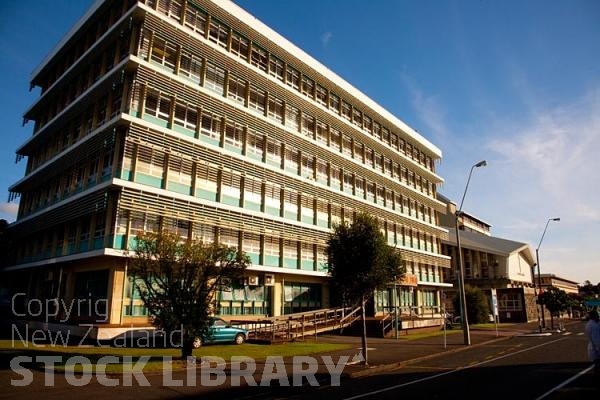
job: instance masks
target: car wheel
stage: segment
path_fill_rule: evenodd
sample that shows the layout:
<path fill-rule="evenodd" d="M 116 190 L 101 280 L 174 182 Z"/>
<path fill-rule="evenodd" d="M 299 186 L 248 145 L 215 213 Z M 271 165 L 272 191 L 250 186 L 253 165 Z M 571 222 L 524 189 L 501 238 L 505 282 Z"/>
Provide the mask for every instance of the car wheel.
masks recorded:
<path fill-rule="evenodd" d="M 238 345 L 243 344 L 245 341 L 245 335 L 240 333 L 235 336 L 234 343 Z"/>
<path fill-rule="evenodd" d="M 200 338 L 196 337 L 193 342 L 192 345 L 193 348 L 196 349 L 200 348 L 202 344 L 202 340 Z"/>

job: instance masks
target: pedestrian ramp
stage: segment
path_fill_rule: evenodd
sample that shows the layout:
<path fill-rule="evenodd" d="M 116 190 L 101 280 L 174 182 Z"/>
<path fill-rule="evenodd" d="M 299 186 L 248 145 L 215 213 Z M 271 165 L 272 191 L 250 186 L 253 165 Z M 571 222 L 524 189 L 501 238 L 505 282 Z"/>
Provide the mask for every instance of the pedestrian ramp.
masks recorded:
<path fill-rule="evenodd" d="M 350 326 L 360 318 L 360 308 L 344 307 L 346 308 L 332 308 L 315 310 L 256 320 L 233 320 L 229 322 L 233 325 L 249 330 L 248 341 L 253 342 L 264 342 L 271 343 L 301 340 L 308 336 L 316 337 L 320 333 L 336 331 L 340 331 Z"/>

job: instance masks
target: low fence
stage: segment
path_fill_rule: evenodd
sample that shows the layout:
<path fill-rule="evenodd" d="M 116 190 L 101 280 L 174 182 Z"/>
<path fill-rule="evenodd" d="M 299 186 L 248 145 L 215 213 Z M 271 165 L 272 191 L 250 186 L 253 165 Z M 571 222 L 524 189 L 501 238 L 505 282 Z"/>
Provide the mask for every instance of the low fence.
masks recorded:
<path fill-rule="evenodd" d="M 280 342 L 296 340 L 300 340 L 305 336 L 312 336 L 317 337 L 318 333 L 339 329 L 341 330 L 350 325 L 360 317 L 360 308 L 348 308 L 324 309 L 286 315 L 250 321 L 246 320 L 232 320 L 231 324 L 245 328 L 249 331 L 249 340 L 257 341 Z"/>

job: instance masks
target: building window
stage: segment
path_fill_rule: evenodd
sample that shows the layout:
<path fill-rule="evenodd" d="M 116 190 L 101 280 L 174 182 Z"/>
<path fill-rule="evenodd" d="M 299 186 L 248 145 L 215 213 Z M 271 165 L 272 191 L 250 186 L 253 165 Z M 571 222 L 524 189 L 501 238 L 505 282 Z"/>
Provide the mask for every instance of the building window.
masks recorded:
<path fill-rule="evenodd" d="M 246 154 L 256 159 L 261 160 L 263 156 L 264 150 L 264 137 L 256 132 L 248 128 L 247 137 L 247 149 Z"/>
<path fill-rule="evenodd" d="M 355 194 L 357 196 L 361 198 L 364 198 L 365 194 L 364 181 L 363 179 L 356 179 Z"/>
<path fill-rule="evenodd" d="M 290 172 L 298 174 L 299 170 L 299 158 L 298 151 L 295 147 L 287 146 L 285 150 L 285 169 Z"/>
<path fill-rule="evenodd" d="M 231 48 L 231 52 L 241 58 L 247 61 L 248 57 L 249 41 L 245 37 L 234 31 L 232 33 Z"/>
<path fill-rule="evenodd" d="M 315 128 L 315 121 L 314 117 L 308 114 L 304 113 L 302 113 L 302 133 L 306 136 L 312 139 L 314 138 Z"/>
<path fill-rule="evenodd" d="M 293 268 L 293 269 L 297 268 L 298 258 L 298 254 L 297 241 L 285 240 L 283 242 L 283 266 L 287 268 Z"/>
<path fill-rule="evenodd" d="M 215 17 L 211 18 L 209 34 L 209 40 L 215 43 L 224 48 L 227 48 L 228 37 L 229 27 L 219 21 Z"/>
<path fill-rule="evenodd" d="M 219 243 L 220 243 L 228 247 L 232 247 L 238 250 L 239 246 L 239 231 L 231 229 L 225 228 L 220 228 L 219 233 Z"/>
<path fill-rule="evenodd" d="M 268 101 L 268 112 L 267 116 L 272 119 L 279 123 L 283 123 L 283 117 L 284 109 L 283 102 L 279 99 L 269 94 Z"/>
<path fill-rule="evenodd" d="M 341 112 L 342 117 L 347 120 L 350 121 L 352 120 L 352 106 L 348 103 L 346 101 L 342 101 L 342 105 Z"/>
<path fill-rule="evenodd" d="M 159 37 L 155 37 L 153 43 L 153 47 L 151 53 L 151 62 L 155 63 L 164 67 L 170 71 L 170 72 L 174 72 L 176 63 L 177 55 L 177 51 L 175 46 L 169 43 L 163 39 Z"/>
<path fill-rule="evenodd" d="M 228 90 L 228 98 L 232 99 L 242 105 L 245 105 L 246 99 L 246 81 L 240 78 L 239 78 L 232 74 L 229 75 Z"/>
<path fill-rule="evenodd" d="M 234 173 L 229 171 L 223 171 L 221 179 L 221 202 L 226 204 L 239 207 L 241 198 L 241 192 L 240 188 L 241 184 L 241 179 L 240 175 Z"/>
<path fill-rule="evenodd" d="M 201 163 L 197 164 L 196 171 L 196 192 L 195 196 L 201 198 L 208 199 L 206 200 L 216 201 L 216 197 L 218 189 L 217 180 L 218 174 L 218 170 L 215 166 Z"/>
<path fill-rule="evenodd" d="M 340 110 L 340 97 L 330 92 L 329 97 L 329 108 L 333 110 L 336 114 L 339 114 Z"/>
<path fill-rule="evenodd" d="M 344 134 L 342 137 L 342 144 L 343 154 L 348 155 L 346 156 L 352 157 L 352 140 L 350 136 Z"/>
<path fill-rule="evenodd" d="M 227 122 L 225 127 L 224 144 L 230 148 L 241 151 L 243 146 L 243 126 L 239 125 L 232 122 Z"/>
<path fill-rule="evenodd" d="M 327 162 L 321 159 L 317 158 L 316 165 L 317 181 L 323 184 L 327 185 L 328 181 L 328 169 Z"/>
<path fill-rule="evenodd" d="M 181 19 L 182 11 L 183 8 L 181 0 L 162 0 L 158 2 L 158 11 L 178 21 Z"/>
<path fill-rule="evenodd" d="M 299 91 L 300 89 L 300 72 L 289 65 L 287 65 L 286 70 L 286 84 Z"/>
<path fill-rule="evenodd" d="M 280 258 L 280 247 L 279 238 L 272 237 L 268 236 L 265 236 L 264 241 L 264 248 L 263 252 L 264 260 L 265 265 L 270 266 L 279 266 Z"/>
<path fill-rule="evenodd" d="M 341 132 L 336 129 L 332 127 L 330 127 L 330 147 L 331 147 L 335 150 L 340 151 L 341 149 Z"/>
<path fill-rule="evenodd" d="M 344 182 L 344 191 L 348 193 L 352 194 L 354 189 L 354 177 L 352 173 L 350 172 L 344 172 L 343 176 Z"/>
<path fill-rule="evenodd" d="M 185 14 L 185 26 L 203 35 L 203 37 L 206 33 L 206 26 L 207 16 L 205 12 L 199 9 L 190 2 L 187 2 Z"/>
<path fill-rule="evenodd" d="M 269 74 L 274 77 L 283 82 L 284 80 L 285 66 L 284 62 L 271 54 L 269 57 Z"/>
<path fill-rule="evenodd" d="M 313 80 L 306 76 L 302 76 L 302 88 L 301 92 L 305 95 L 314 100 L 314 96 L 315 84 Z"/>
<path fill-rule="evenodd" d="M 265 185 L 265 212 L 271 215 L 280 216 L 281 206 L 281 187 L 277 185 L 267 182 Z"/>
<path fill-rule="evenodd" d="M 204 113 L 202 117 L 201 133 L 207 138 L 214 144 L 218 144 L 220 140 L 221 128 L 221 117 L 212 114 L 208 114 Z"/>
<path fill-rule="evenodd" d="M 261 211 L 262 195 L 262 184 L 260 180 L 249 178 L 251 177 L 247 177 L 244 181 L 244 208 L 256 211 Z"/>
<path fill-rule="evenodd" d="M 224 95 L 225 70 L 211 63 L 207 63 L 204 83 L 204 87 L 221 95 Z"/>
<path fill-rule="evenodd" d="M 282 155 L 281 142 L 271 138 L 267 138 L 267 142 L 266 151 L 267 149 L 266 158 L 267 162 L 277 167 L 281 167 L 282 159 Z"/>
<path fill-rule="evenodd" d="M 340 168 L 334 165 L 330 165 L 330 186 L 336 190 L 340 190 L 341 184 L 341 172 Z"/>
<path fill-rule="evenodd" d="M 215 239 L 215 231 L 213 226 L 197 223 L 192 224 L 192 238 L 195 240 L 201 241 L 202 243 L 207 244 L 214 243 Z"/>
<path fill-rule="evenodd" d="M 300 126 L 300 113 L 298 109 L 290 104 L 286 104 L 285 126 L 298 133 Z"/>
<path fill-rule="evenodd" d="M 298 193 L 292 190 L 286 189 L 284 193 L 284 217 L 288 219 L 294 220 L 298 220 Z"/>
<path fill-rule="evenodd" d="M 361 164 L 363 161 L 364 154 L 363 147 L 364 149 L 363 144 L 357 141 L 355 141 L 354 144 L 354 158 L 360 162 Z"/>
<path fill-rule="evenodd" d="M 166 127 L 168 123 L 170 118 L 171 100 L 165 97 L 161 97 L 160 93 L 156 91 L 150 90 L 147 95 L 145 105 L 145 115 L 154 117 L 159 119 L 163 121 L 162 125 Z"/>
<path fill-rule="evenodd" d="M 171 156 L 169 159 L 169 166 L 167 175 L 168 185 L 168 189 L 177 192 L 190 195 L 190 191 L 192 179 L 192 162 L 188 160 L 175 156 Z"/>
<path fill-rule="evenodd" d="M 267 72 L 268 68 L 269 59 L 268 52 L 260 47 L 253 43 L 251 54 L 251 64 L 257 67 L 262 71 Z"/>
<path fill-rule="evenodd" d="M 192 80 L 197 83 L 200 83 L 201 79 L 202 67 L 202 58 L 196 56 L 192 54 L 186 52 L 182 52 L 180 59 L 179 74 L 188 78 Z"/>
<path fill-rule="evenodd" d="M 242 245 L 242 249 L 250 258 L 252 262 L 258 264 L 260 255 L 260 235 L 248 232 L 244 232 L 243 235 Z"/>
<path fill-rule="evenodd" d="M 190 105 L 180 103 L 176 103 L 175 110 L 174 121 L 173 119 L 174 124 L 189 130 L 195 132 L 198 121 L 198 115 L 197 110 Z"/>
<path fill-rule="evenodd" d="M 249 108 L 253 109 L 257 111 L 264 116 L 265 112 L 265 98 L 266 100 L 265 92 L 254 85 L 250 85 L 249 94 L 249 105 L 248 103 Z"/>
<path fill-rule="evenodd" d="M 327 146 L 328 144 L 328 128 L 326 124 L 321 122 L 317 120 L 316 125 L 316 140 L 323 145 Z"/>
<path fill-rule="evenodd" d="M 165 159 L 164 152 L 143 146 L 138 147 L 138 156 L 136 166 L 136 170 L 137 174 L 136 178 L 136 182 L 147 184 L 158 188 L 162 187 Z"/>
<path fill-rule="evenodd" d="M 303 153 L 301 163 L 302 170 L 301 175 L 304 177 L 308 179 L 314 180 L 315 176 L 315 164 L 314 157 L 311 155 L 304 155 Z"/>
<path fill-rule="evenodd" d="M 317 84 L 316 87 L 316 98 L 317 102 L 326 107 L 328 106 L 328 93 L 327 89 Z"/>

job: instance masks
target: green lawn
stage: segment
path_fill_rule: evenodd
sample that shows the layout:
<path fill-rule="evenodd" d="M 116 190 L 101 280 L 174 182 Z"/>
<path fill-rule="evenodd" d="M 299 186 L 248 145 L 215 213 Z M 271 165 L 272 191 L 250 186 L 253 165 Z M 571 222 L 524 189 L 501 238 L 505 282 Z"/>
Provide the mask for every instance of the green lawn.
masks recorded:
<path fill-rule="evenodd" d="M 95 370 L 97 361 L 104 357 L 111 356 L 119 358 L 119 364 L 107 359 L 101 360 L 102 364 L 106 364 L 105 373 L 123 373 L 123 357 L 131 357 L 131 367 L 143 356 L 149 357 L 143 368 L 143 372 L 159 372 L 164 369 L 163 357 L 172 357 L 171 368 L 178 369 L 186 367 L 186 362 L 180 359 L 180 348 L 130 348 L 91 346 L 68 346 L 34 345 L 29 342 L 23 343 L 22 341 L 0 340 L 0 353 L 9 354 L 14 357 L 19 356 L 28 356 L 33 357 L 34 362 L 29 366 L 42 367 L 44 363 L 35 363 L 35 356 L 62 356 L 62 362 L 57 362 L 54 368 L 58 371 L 64 371 L 67 360 L 75 356 L 85 357 L 91 362 L 84 367 L 80 363 L 73 366 L 74 371 Z M 268 345 L 246 343 L 242 345 L 207 345 L 195 350 L 193 354 L 198 360 L 202 357 L 212 358 L 217 361 L 223 359 L 227 362 L 231 361 L 231 357 L 249 357 L 257 361 L 265 360 L 269 356 L 293 357 L 291 356 L 318 354 L 353 347 L 351 344 L 322 343 L 310 341 Z M 27 363 L 21 363 L 24 367 Z"/>

